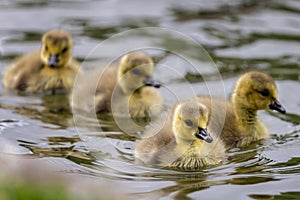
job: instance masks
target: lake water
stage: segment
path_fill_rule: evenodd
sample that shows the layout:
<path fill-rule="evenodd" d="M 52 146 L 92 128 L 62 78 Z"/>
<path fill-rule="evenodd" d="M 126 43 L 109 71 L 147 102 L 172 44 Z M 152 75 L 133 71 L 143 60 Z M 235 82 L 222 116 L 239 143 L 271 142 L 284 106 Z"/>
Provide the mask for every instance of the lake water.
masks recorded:
<path fill-rule="evenodd" d="M 7 65 L 17 56 L 40 47 L 40 38 L 48 29 L 59 28 L 67 30 L 73 35 L 74 45 L 73 56 L 82 62 L 83 67 L 86 71 L 95 70 L 120 56 L 127 51 L 139 49 L 148 52 L 158 62 L 153 76 L 164 85 L 160 90 L 168 107 L 178 99 L 184 99 L 196 94 L 209 94 L 228 98 L 239 74 L 251 70 L 259 70 L 269 73 L 276 81 L 279 92 L 279 99 L 288 111 L 285 115 L 269 111 L 260 111 L 260 117 L 271 133 L 271 138 L 245 148 L 229 150 L 227 163 L 192 173 L 158 169 L 135 165 L 133 156 L 135 141 L 139 135 L 139 131 L 126 131 L 128 127 L 118 127 L 111 115 L 87 116 L 77 113 L 73 116 L 68 104 L 68 97 L 64 94 L 43 94 L 27 95 L 8 92 L 0 85 L 0 136 L 18 149 L 18 153 L 29 159 L 39 159 L 49 163 L 60 172 L 112 181 L 124 186 L 132 198 L 159 199 L 300 199 L 300 93 L 300 1 L 294 0 L 281 1 L 277 0 L 233 0 L 168 1 L 109 0 L 97 1 L 91 0 L 59 1 L 1 0 L 0 5 L 0 66 L 2 74 Z M 206 51 L 202 49 L 200 43 Z"/>

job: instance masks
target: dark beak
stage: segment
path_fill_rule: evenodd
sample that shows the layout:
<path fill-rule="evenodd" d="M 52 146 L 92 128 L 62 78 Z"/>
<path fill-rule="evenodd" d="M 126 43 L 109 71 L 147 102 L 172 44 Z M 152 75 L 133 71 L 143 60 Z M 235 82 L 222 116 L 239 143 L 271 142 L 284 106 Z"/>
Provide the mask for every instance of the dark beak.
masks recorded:
<path fill-rule="evenodd" d="M 57 66 L 59 61 L 58 56 L 54 54 L 51 54 L 49 58 L 48 63 L 51 68 L 53 68 Z"/>
<path fill-rule="evenodd" d="M 207 129 L 204 129 L 200 127 L 198 127 L 198 131 L 195 135 L 196 137 L 205 141 L 209 143 L 210 143 L 214 140 L 213 139 L 207 131 Z"/>
<path fill-rule="evenodd" d="M 147 86 L 155 87 L 156 88 L 160 88 L 161 84 L 153 80 L 152 77 L 146 77 L 148 78 L 144 81 L 144 85 Z"/>
<path fill-rule="evenodd" d="M 274 99 L 274 100 L 273 104 L 270 104 L 269 107 L 270 109 L 275 110 L 281 113 L 285 114 L 286 112 L 285 108 L 283 107 L 277 99 Z"/>

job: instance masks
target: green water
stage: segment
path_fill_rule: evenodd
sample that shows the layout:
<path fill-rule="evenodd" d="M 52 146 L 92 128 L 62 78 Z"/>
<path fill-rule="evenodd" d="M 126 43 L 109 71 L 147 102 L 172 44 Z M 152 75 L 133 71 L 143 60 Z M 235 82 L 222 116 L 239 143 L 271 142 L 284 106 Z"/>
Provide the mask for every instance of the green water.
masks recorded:
<path fill-rule="evenodd" d="M 260 117 L 271 133 L 271 138 L 242 149 L 233 149 L 229 151 L 226 163 L 194 173 L 155 169 L 136 165 L 133 156 L 135 141 L 138 137 L 138 133 L 123 133 L 110 115 L 98 115 L 98 120 L 84 115 L 74 119 L 68 104 L 68 97 L 64 94 L 42 94 L 30 95 L 7 92 L 1 84 L 0 91 L 0 137 L 14 145 L 22 156 L 29 159 L 45 160 L 52 163 L 54 169 L 62 173 L 72 174 L 80 177 L 84 175 L 91 178 L 108 179 L 124 186 L 133 198 L 159 199 L 300 199 L 300 141 L 299 137 L 300 129 L 300 66 L 300 2 L 295 0 L 281 1 L 277 0 L 251 1 L 244 0 L 224 1 L 157 1 L 145 2 L 134 0 L 124 1 L 114 0 L 98 1 L 55 1 L 5 0 L 0 2 L 0 68 L 2 73 L 7 65 L 18 55 L 39 48 L 42 34 L 52 28 L 61 28 L 71 32 L 74 40 L 74 57 L 83 62 L 84 69 L 93 70 L 102 62 L 121 56 L 119 52 L 124 49 L 144 46 L 146 50 L 158 63 L 153 76 L 165 86 L 159 89 L 168 107 L 178 98 L 189 98 L 192 93 L 201 94 L 229 95 L 239 74 L 249 70 L 260 70 L 266 72 L 275 78 L 278 88 L 280 101 L 288 112 L 284 115 L 273 112 L 261 111 Z M 144 27 L 158 27 L 169 28 L 193 39 L 203 46 L 217 66 L 217 70 L 211 64 L 209 58 L 205 58 L 191 46 L 173 35 L 158 34 L 154 36 L 148 33 L 130 34 L 112 41 L 108 38 L 127 31 Z M 188 55 L 200 66 L 201 75 L 183 59 L 171 52 L 165 50 L 175 49 Z M 149 48 L 154 44 L 165 49 Z"/>

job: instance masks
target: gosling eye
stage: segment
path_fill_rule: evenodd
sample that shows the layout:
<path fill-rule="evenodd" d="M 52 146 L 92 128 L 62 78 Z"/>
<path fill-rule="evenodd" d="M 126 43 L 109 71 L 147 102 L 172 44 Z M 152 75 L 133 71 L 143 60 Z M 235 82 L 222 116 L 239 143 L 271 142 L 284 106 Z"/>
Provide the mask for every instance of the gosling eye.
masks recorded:
<path fill-rule="evenodd" d="M 192 127 L 194 125 L 192 121 L 190 120 L 186 120 L 184 121 L 187 126 Z"/>
<path fill-rule="evenodd" d="M 266 97 L 269 96 L 269 91 L 266 89 L 262 90 L 264 91 L 259 91 L 259 92 L 261 95 Z"/>
<path fill-rule="evenodd" d="M 62 50 L 62 54 L 63 53 L 67 52 L 68 48 L 66 47 Z"/>
<path fill-rule="evenodd" d="M 132 69 L 131 72 L 132 73 L 136 75 L 142 75 L 142 72 L 140 70 L 136 69 Z"/>
<path fill-rule="evenodd" d="M 47 52 L 48 50 L 48 46 L 46 44 L 45 49 Z"/>

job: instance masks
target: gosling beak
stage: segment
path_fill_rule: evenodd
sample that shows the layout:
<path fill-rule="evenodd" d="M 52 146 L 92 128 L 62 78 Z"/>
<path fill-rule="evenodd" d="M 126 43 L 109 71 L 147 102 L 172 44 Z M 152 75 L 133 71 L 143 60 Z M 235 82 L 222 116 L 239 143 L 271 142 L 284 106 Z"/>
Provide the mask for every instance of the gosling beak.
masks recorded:
<path fill-rule="evenodd" d="M 51 54 L 48 61 L 49 66 L 52 68 L 56 67 L 58 65 L 59 59 L 57 55 L 53 54 Z"/>
<path fill-rule="evenodd" d="M 148 78 L 144 81 L 144 85 L 147 86 L 155 87 L 156 88 L 160 88 L 161 84 L 153 80 L 152 77 L 146 77 Z"/>
<path fill-rule="evenodd" d="M 286 112 L 285 108 L 283 107 L 277 99 L 274 99 L 274 100 L 273 104 L 270 104 L 269 107 L 270 109 L 275 110 L 281 113 L 285 114 Z"/>
<path fill-rule="evenodd" d="M 195 135 L 196 137 L 205 141 L 209 143 L 210 143 L 214 140 L 213 139 L 207 131 L 207 129 L 204 129 L 200 127 L 198 127 L 198 131 Z"/>

